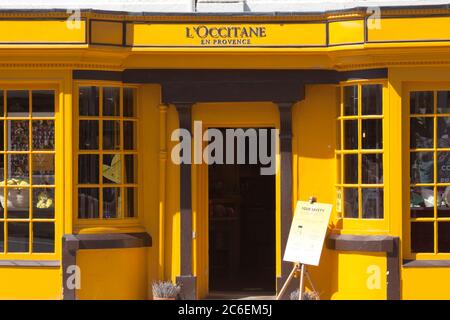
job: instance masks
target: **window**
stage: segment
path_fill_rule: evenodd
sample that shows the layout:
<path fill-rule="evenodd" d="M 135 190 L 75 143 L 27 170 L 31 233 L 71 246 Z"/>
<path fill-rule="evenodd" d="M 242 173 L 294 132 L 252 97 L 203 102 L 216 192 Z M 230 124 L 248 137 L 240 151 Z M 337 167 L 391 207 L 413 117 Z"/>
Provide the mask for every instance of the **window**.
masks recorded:
<path fill-rule="evenodd" d="M 78 219 L 122 220 L 137 217 L 138 182 L 137 171 L 138 166 L 137 139 L 138 122 L 137 117 L 137 97 L 135 88 L 84 86 L 80 86 L 78 94 L 78 102 L 77 183 L 77 209 Z"/>
<path fill-rule="evenodd" d="M 0 90 L 0 253 L 55 253 L 55 92 L 51 90 Z"/>
<path fill-rule="evenodd" d="M 410 92 L 409 100 L 410 112 L 410 224 L 410 253 L 450 253 L 450 91 L 430 91 L 416 91 Z"/>
<path fill-rule="evenodd" d="M 341 209 L 343 218 L 348 219 L 384 219 L 384 196 L 383 163 L 384 158 L 383 145 L 383 107 L 382 98 L 383 84 L 357 84 L 343 86 L 341 92 L 340 115 L 338 119 L 338 138 L 336 155 L 338 168 L 337 186 L 339 195 L 343 204 Z"/>

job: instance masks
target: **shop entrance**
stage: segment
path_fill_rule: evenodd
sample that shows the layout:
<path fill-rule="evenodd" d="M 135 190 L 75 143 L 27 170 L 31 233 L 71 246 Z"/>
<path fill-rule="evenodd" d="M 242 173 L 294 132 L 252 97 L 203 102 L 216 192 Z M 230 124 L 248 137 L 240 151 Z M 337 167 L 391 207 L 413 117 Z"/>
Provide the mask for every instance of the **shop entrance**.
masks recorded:
<path fill-rule="evenodd" d="M 276 236 L 275 203 L 275 174 L 261 175 L 261 168 L 266 166 L 262 164 L 259 156 L 256 163 L 250 160 L 249 152 L 257 150 L 250 147 L 250 139 L 245 139 L 245 164 L 237 163 L 237 152 L 234 152 L 235 160 L 233 164 L 211 164 L 208 168 L 209 190 L 209 290 L 211 295 L 218 292 L 229 293 L 237 293 L 248 295 L 275 294 L 276 274 L 275 266 L 276 262 L 275 243 Z M 260 141 L 263 139 L 269 154 L 272 147 L 269 133 L 267 139 L 258 135 L 257 140 L 258 152 L 261 147 Z M 269 132 L 270 128 L 255 128 L 256 133 L 261 129 Z M 224 143 L 223 153 L 225 160 L 227 151 Z M 220 129 L 225 137 L 225 127 Z"/>

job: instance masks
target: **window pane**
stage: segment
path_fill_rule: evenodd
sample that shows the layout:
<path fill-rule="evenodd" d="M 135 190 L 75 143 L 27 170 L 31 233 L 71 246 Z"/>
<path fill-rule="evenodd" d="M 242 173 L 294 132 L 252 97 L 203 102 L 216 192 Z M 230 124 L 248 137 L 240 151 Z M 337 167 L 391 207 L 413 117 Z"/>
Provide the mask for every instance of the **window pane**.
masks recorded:
<path fill-rule="evenodd" d="M 29 188 L 7 188 L 7 217 L 17 219 L 24 219 L 29 218 Z"/>
<path fill-rule="evenodd" d="M 358 182 L 358 155 L 356 154 L 348 154 L 344 155 L 344 166 L 345 170 L 344 181 L 345 184 L 357 184 Z"/>
<path fill-rule="evenodd" d="M 133 155 L 125 155 L 125 183 L 136 183 L 137 159 L 137 156 Z"/>
<path fill-rule="evenodd" d="M 5 121 L 4 120 L 0 120 L 0 151 L 4 151 L 5 150 L 4 145 L 4 125 Z"/>
<path fill-rule="evenodd" d="M 411 218 L 428 217 L 434 217 L 434 189 L 431 187 L 413 187 L 410 191 L 410 200 L 411 214 Z"/>
<path fill-rule="evenodd" d="M 448 187 L 438 187 L 437 190 L 437 216 L 441 218 L 444 217 L 450 217 L 450 187 L 446 186 Z"/>
<path fill-rule="evenodd" d="M 0 218 L 4 219 L 4 209 L 6 206 L 5 199 L 4 188 L 0 188 L 0 205 L 1 203 L 0 210 Z"/>
<path fill-rule="evenodd" d="M 29 185 L 29 159 L 28 154 L 7 154 L 8 162 L 8 185 Z"/>
<path fill-rule="evenodd" d="M 55 128 L 53 120 L 32 120 L 32 128 L 33 150 L 55 150 Z"/>
<path fill-rule="evenodd" d="M 5 176 L 4 172 L 5 168 L 5 164 L 4 159 L 5 161 L 5 156 L 2 154 L 0 154 L 0 185 L 5 185 Z"/>
<path fill-rule="evenodd" d="M 5 110 L 4 99 L 4 91 L 2 90 L 0 90 L 0 117 L 4 117 L 5 113 L 4 115 Z"/>
<path fill-rule="evenodd" d="M 38 253 L 50 253 L 54 252 L 55 232 L 55 228 L 54 223 L 33 223 L 33 247 L 32 251 Z"/>
<path fill-rule="evenodd" d="M 7 116 L 12 117 L 25 117 L 29 116 L 29 92 L 26 90 L 14 90 L 10 91 L 7 91 Z"/>
<path fill-rule="evenodd" d="M 351 150 L 358 149 L 358 121 L 356 120 L 348 120 L 344 121 L 344 149 L 347 150 Z"/>
<path fill-rule="evenodd" d="M 441 253 L 449 253 L 450 251 L 450 222 L 439 222 L 438 225 L 438 251 Z"/>
<path fill-rule="evenodd" d="M 114 87 L 105 87 L 107 88 L 103 88 L 103 115 L 106 116 L 120 116 L 120 88 Z"/>
<path fill-rule="evenodd" d="M 121 157 L 119 154 L 113 155 L 104 154 L 103 157 L 103 183 L 108 184 L 121 183 Z"/>
<path fill-rule="evenodd" d="M 137 115 L 136 108 L 136 89 L 132 88 L 124 88 L 123 91 L 124 98 L 123 103 L 123 116 L 126 117 L 134 117 Z"/>
<path fill-rule="evenodd" d="M 120 121 L 103 121 L 103 149 L 106 150 L 119 150 L 120 148 Z"/>
<path fill-rule="evenodd" d="M 411 92 L 410 95 L 410 114 L 431 114 L 435 112 L 433 112 L 434 106 L 434 96 L 433 91 L 424 91 L 420 92 Z"/>
<path fill-rule="evenodd" d="M 382 136 L 383 138 L 382 131 L 382 119 L 377 119 L 375 120 L 362 120 L 362 149 L 383 149 Z"/>
<path fill-rule="evenodd" d="M 78 218 L 82 219 L 99 218 L 99 188 L 78 188 Z"/>
<path fill-rule="evenodd" d="M 99 122 L 92 120 L 80 120 L 79 123 L 79 150 L 95 150 L 99 149 Z"/>
<path fill-rule="evenodd" d="M 5 249 L 4 246 L 4 222 L 0 222 L 0 252 L 2 252 L 3 253 Z"/>
<path fill-rule="evenodd" d="M 384 193 L 382 188 L 362 188 L 362 217 L 366 219 L 383 219 L 384 215 Z"/>
<path fill-rule="evenodd" d="M 36 90 L 32 92 L 32 112 L 33 116 L 38 117 L 50 117 L 54 116 L 55 112 L 55 95 L 54 91 L 50 90 Z"/>
<path fill-rule="evenodd" d="M 131 121 L 124 121 L 123 123 L 124 129 L 123 127 L 124 133 L 124 150 L 135 150 L 136 148 L 136 135 L 137 137 L 135 122 Z"/>
<path fill-rule="evenodd" d="M 135 188 L 125 188 L 125 217 L 127 218 L 136 217 L 137 215 L 137 189 Z"/>
<path fill-rule="evenodd" d="M 55 190 L 52 188 L 34 188 L 32 192 L 33 194 L 33 219 L 53 219 L 55 216 Z"/>
<path fill-rule="evenodd" d="M 426 252 L 430 253 L 434 252 L 434 222 L 411 222 L 411 252 L 416 253 Z"/>
<path fill-rule="evenodd" d="M 8 252 L 29 252 L 29 222 L 8 222 Z"/>
<path fill-rule="evenodd" d="M 99 87 L 79 87 L 79 116 L 99 116 Z"/>
<path fill-rule="evenodd" d="M 433 152 L 412 152 L 410 155 L 410 179 L 412 184 L 421 183 L 434 183 L 434 159 Z"/>
<path fill-rule="evenodd" d="M 362 184 L 383 184 L 383 154 L 362 154 Z"/>
<path fill-rule="evenodd" d="M 78 160 L 78 182 L 81 184 L 95 184 L 99 183 L 99 155 L 79 155 Z"/>
<path fill-rule="evenodd" d="M 450 183 L 450 152 L 439 152 L 437 153 L 438 161 L 438 183 Z"/>
<path fill-rule="evenodd" d="M 25 151 L 29 149 L 29 120 L 14 120 L 12 121 L 8 121 L 8 149 L 14 151 Z"/>
<path fill-rule="evenodd" d="M 341 122 L 339 119 L 336 123 L 336 150 L 340 150 L 341 148 Z"/>
<path fill-rule="evenodd" d="M 33 178 L 32 182 L 36 185 L 53 185 L 55 182 L 55 158 L 54 154 L 32 154 L 33 170 Z"/>
<path fill-rule="evenodd" d="M 378 84 L 374 85 L 362 85 L 362 115 L 382 115 L 382 85 Z"/>
<path fill-rule="evenodd" d="M 344 217 L 347 218 L 358 218 L 358 205 L 359 207 L 358 200 L 358 189 L 356 188 L 344 188 Z"/>
<path fill-rule="evenodd" d="M 118 218 L 120 215 L 120 210 L 121 210 L 120 206 L 121 202 L 120 195 L 120 188 L 104 188 L 103 191 L 103 218 L 107 219 L 114 218 Z"/>
<path fill-rule="evenodd" d="M 358 113 L 358 87 L 356 86 L 346 86 L 343 88 L 344 98 L 344 115 L 346 116 L 357 115 Z"/>
<path fill-rule="evenodd" d="M 433 148 L 434 122 L 434 118 L 426 118 L 420 117 L 418 118 L 411 118 L 410 125 L 411 125 L 410 130 L 410 144 L 411 148 Z"/>
<path fill-rule="evenodd" d="M 437 105 L 437 113 L 441 114 L 445 113 L 446 114 L 450 114 L 450 91 L 438 91 L 437 94 L 437 100 L 438 98 Z"/>

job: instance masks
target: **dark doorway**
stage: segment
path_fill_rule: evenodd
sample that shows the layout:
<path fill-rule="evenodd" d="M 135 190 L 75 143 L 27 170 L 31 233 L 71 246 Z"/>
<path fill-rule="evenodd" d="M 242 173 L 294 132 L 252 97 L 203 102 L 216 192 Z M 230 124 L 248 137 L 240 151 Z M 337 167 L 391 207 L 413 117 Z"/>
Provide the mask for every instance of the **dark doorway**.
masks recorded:
<path fill-rule="evenodd" d="M 274 294 L 276 281 L 275 268 L 276 259 L 275 248 L 275 174 L 267 175 L 261 175 L 261 168 L 268 166 L 261 164 L 259 156 L 256 163 L 251 164 L 249 157 L 249 143 L 250 139 L 246 139 L 245 148 L 245 164 L 237 164 L 237 144 L 235 139 L 235 159 L 234 164 L 209 164 L 209 292 L 237 292 L 255 295 L 270 293 Z M 271 153 L 270 132 L 265 139 L 257 134 L 258 147 L 262 138 L 267 141 L 267 150 Z M 268 132 L 269 128 L 252 129 L 258 133 L 260 129 Z M 225 142 L 225 129 L 221 129 Z M 226 160 L 226 150 L 222 151 Z"/>

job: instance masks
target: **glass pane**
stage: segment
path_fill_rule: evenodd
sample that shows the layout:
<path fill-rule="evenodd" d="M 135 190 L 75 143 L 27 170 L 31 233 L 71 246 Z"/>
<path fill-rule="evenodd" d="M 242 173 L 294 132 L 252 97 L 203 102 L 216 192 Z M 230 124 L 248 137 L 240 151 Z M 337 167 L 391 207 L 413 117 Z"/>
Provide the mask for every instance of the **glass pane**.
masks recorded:
<path fill-rule="evenodd" d="M 8 159 L 8 185 L 29 185 L 29 163 L 28 154 L 11 154 L 7 155 Z"/>
<path fill-rule="evenodd" d="M 430 253 L 434 252 L 434 222 L 411 222 L 411 252 L 416 253 L 426 252 Z"/>
<path fill-rule="evenodd" d="M 52 154 L 32 154 L 33 170 L 33 184 L 38 185 L 53 185 L 55 182 L 55 156 Z"/>
<path fill-rule="evenodd" d="M 126 218 L 137 217 L 137 207 L 138 209 L 137 202 L 137 189 L 135 188 L 125 188 L 125 216 Z"/>
<path fill-rule="evenodd" d="M 362 184 L 383 184 L 383 154 L 362 154 Z"/>
<path fill-rule="evenodd" d="M 378 84 L 374 85 L 362 85 L 362 115 L 382 115 L 382 85 Z"/>
<path fill-rule="evenodd" d="M 4 209 L 6 206 L 5 199 L 4 188 L 0 188 L 0 218 L 4 219 Z"/>
<path fill-rule="evenodd" d="M 32 115 L 36 117 L 50 117 L 54 116 L 55 112 L 55 95 L 54 91 L 50 90 L 36 90 L 32 92 Z"/>
<path fill-rule="evenodd" d="M 137 168 L 137 156 L 133 155 L 125 155 L 125 183 L 136 183 L 137 181 L 136 176 Z"/>
<path fill-rule="evenodd" d="M 79 116 L 99 116 L 99 87 L 79 87 Z"/>
<path fill-rule="evenodd" d="M 124 98 L 123 103 L 123 116 L 126 117 L 136 117 L 137 114 L 136 109 L 136 89 L 130 88 L 124 88 L 123 91 Z"/>
<path fill-rule="evenodd" d="M 7 139 L 8 143 L 8 149 L 14 151 L 25 151 L 29 149 L 29 120 L 14 120 L 12 121 L 8 121 L 8 135 Z"/>
<path fill-rule="evenodd" d="M 439 152 L 437 153 L 438 161 L 438 183 L 450 183 L 450 152 Z"/>
<path fill-rule="evenodd" d="M 344 182 L 346 184 L 357 184 L 358 182 L 358 155 L 356 154 L 348 154 L 344 155 L 344 169 L 345 167 Z"/>
<path fill-rule="evenodd" d="M 4 99 L 4 91 L 2 90 L 0 90 L 0 117 L 4 117 L 5 113 L 4 115 L 5 110 Z"/>
<path fill-rule="evenodd" d="M 410 179 L 412 184 L 421 183 L 434 183 L 434 159 L 433 152 L 411 152 L 410 157 Z"/>
<path fill-rule="evenodd" d="M 38 253 L 50 253 L 54 252 L 55 248 L 55 228 L 54 223 L 33 223 L 33 246 L 32 251 Z"/>
<path fill-rule="evenodd" d="M 33 150 L 55 150 L 55 128 L 53 120 L 32 120 L 32 130 Z"/>
<path fill-rule="evenodd" d="M 103 183 L 108 184 L 121 183 L 121 157 L 119 154 L 113 155 L 104 154 L 103 157 L 103 172 Z"/>
<path fill-rule="evenodd" d="M 344 114 L 345 116 L 358 115 L 358 87 L 356 86 L 346 86 L 343 88 L 344 100 Z"/>
<path fill-rule="evenodd" d="M 114 87 L 105 87 L 107 88 L 103 88 L 103 116 L 120 116 L 120 88 Z"/>
<path fill-rule="evenodd" d="M 450 251 L 450 222 L 439 222 L 438 225 L 438 252 L 443 253 L 449 253 Z"/>
<path fill-rule="evenodd" d="M 78 218 L 83 219 L 99 218 L 99 188 L 78 188 Z"/>
<path fill-rule="evenodd" d="M 5 161 L 5 156 L 2 154 L 0 154 L 0 185 L 5 185 L 5 173 L 4 175 L 5 169 L 5 164 L 4 159 Z"/>
<path fill-rule="evenodd" d="M 119 150 L 120 148 L 120 121 L 103 121 L 103 149 L 106 150 Z"/>
<path fill-rule="evenodd" d="M 55 190 L 52 188 L 33 188 L 32 195 L 33 193 L 33 219 L 53 219 L 55 216 Z"/>
<path fill-rule="evenodd" d="M 8 252 L 29 252 L 29 222 L 8 222 Z"/>
<path fill-rule="evenodd" d="M 358 199 L 358 189 L 356 188 L 344 188 L 344 217 L 347 218 L 358 218 L 358 208 L 359 204 Z"/>
<path fill-rule="evenodd" d="M 358 121 L 356 120 L 348 120 L 344 121 L 344 149 L 347 150 L 351 150 L 358 149 Z"/>
<path fill-rule="evenodd" d="M 341 149 L 341 122 L 339 119 L 336 123 L 336 149 L 339 150 Z"/>
<path fill-rule="evenodd" d="M 2 120 L 0 120 L 0 151 L 4 151 L 5 150 L 4 145 L 4 123 L 6 123 Z"/>
<path fill-rule="evenodd" d="M 2 252 L 3 253 L 5 249 L 4 246 L 4 222 L 0 222 L 0 252 Z"/>
<path fill-rule="evenodd" d="M 80 120 L 79 123 L 79 150 L 95 150 L 99 149 L 99 122 L 95 120 Z"/>
<path fill-rule="evenodd" d="M 7 116 L 12 117 L 29 117 L 29 92 L 26 90 L 13 90 L 11 91 L 7 91 Z"/>
<path fill-rule="evenodd" d="M 124 150 L 135 150 L 136 148 L 136 135 L 137 137 L 136 131 L 136 127 L 135 122 L 129 121 L 124 121 L 123 123 L 124 129 L 123 127 L 124 133 Z"/>
<path fill-rule="evenodd" d="M 437 120 L 438 131 L 437 134 L 437 142 L 438 148 L 450 148 L 450 117 L 438 117 Z"/>
<path fill-rule="evenodd" d="M 7 218 L 24 219 L 29 217 L 29 196 L 30 188 L 7 188 Z"/>
<path fill-rule="evenodd" d="M 442 114 L 450 114 L 450 91 L 438 91 L 437 94 L 437 100 L 438 98 L 437 105 L 437 113 Z"/>
<path fill-rule="evenodd" d="M 107 219 L 120 217 L 121 206 L 120 189 L 121 188 L 104 188 L 103 191 L 103 218 Z"/>
<path fill-rule="evenodd" d="M 78 182 L 81 184 L 95 184 L 99 183 L 99 155 L 79 155 L 78 160 Z"/>
<path fill-rule="evenodd" d="M 375 120 L 362 120 L 362 149 L 383 149 L 382 137 L 383 139 L 382 130 L 382 119 L 377 119 Z"/>
<path fill-rule="evenodd" d="M 362 188 L 362 217 L 365 219 L 383 219 L 384 215 L 384 195 L 383 188 Z"/>
<path fill-rule="evenodd" d="M 433 114 L 434 104 L 434 98 L 433 91 L 424 91 L 420 92 L 411 92 L 410 95 L 410 114 Z"/>
<path fill-rule="evenodd" d="M 410 189 L 410 198 L 411 218 L 428 217 L 434 217 L 434 189 L 431 187 L 414 187 Z"/>
<path fill-rule="evenodd" d="M 426 118 L 420 117 L 418 118 L 411 118 L 410 125 L 410 144 L 411 148 L 433 148 L 434 122 L 434 118 Z"/>

